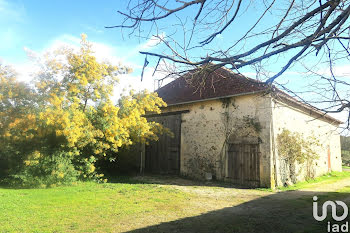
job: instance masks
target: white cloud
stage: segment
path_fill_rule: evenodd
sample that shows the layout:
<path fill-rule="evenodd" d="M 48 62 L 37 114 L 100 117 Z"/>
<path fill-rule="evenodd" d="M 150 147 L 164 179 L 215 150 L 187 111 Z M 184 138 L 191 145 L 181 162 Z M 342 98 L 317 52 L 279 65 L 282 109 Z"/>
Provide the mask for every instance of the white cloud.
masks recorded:
<path fill-rule="evenodd" d="M 144 71 L 143 79 L 141 82 L 141 75 L 136 73 L 126 75 L 122 75 L 120 85 L 116 89 L 116 93 L 121 93 L 125 90 L 127 92 L 133 89 L 137 91 L 143 90 L 154 91 L 160 87 L 165 85 L 174 79 L 172 79 L 170 77 L 164 80 L 162 79 L 171 72 L 173 72 L 174 66 L 162 60 L 158 66 L 155 73 L 155 67 L 146 67 Z M 141 66 L 138 70 L 142 70 Z M 162 81 L 159 84 L 158 81 L 160 80 Z"/>
<path fill-rule="evenodd" d="M 118 49 L 118 48 L 111 45 L 106 44 L 92 41 L 89 42 L 92 44 L 92 49 L 96 58 L 102 61 L 103 60 L 107 60 L 111 62 L 116 64 L 120 63 L 123 59 L 122 57 L 117 57 Z M 62 47 L 69 47 L 78 50 L 80 46 L 81 38 L 76 36 L 68 35 L 67 34 L 59 37 L 52 41 L 47 48 L 43 49 L 46 51 L 53 51 L 58 49 Z"/>
<path fill-rule="evenodd" d="M 19 35 L 18 30 L 20 25 L 25 22 L 25 8 L 19 4 L 15 4 L 12 2 L 4 0 L 0 0 L 0 29 L 1 27 L 0 34 L 0 52 L 2 52 L 18 46 L 18 43 L 23 39 Z"/>
<path fill-rule="evenodd" d="M 165 33 L 163 32 L 157 36 L 153 36 L 150 38 L 145 42 L 139 45 L 136 49 L 137 51 L 142 50 L 149 50 L 161 43 L 162 41 L 165 37 Z"/>
<path fill-rule="evenodd" d="M 250 78 L 255 78 L 256 76 L 256 72 L 242 72 L 242 76 L 243 75 Z M 234 70 L 233 72 L 235 72 Z"/>
<path fill-rule="evenodd" d="M 331 113 L 327 114 L 341 121 L 346 122 L 348 118 L 349 114 L 349 111 L 343 110 L 345 111 L 343 111 L 339 113 Z"/>
<path fill-rule="evenodd" d="M 333 73 L 335 77 L 349 77 L 350 75 L 350 67 L 348 64 L 344 64 L 342 65 L 333 65 L 332 70 Z M 329 65 L 325 65 L 321 67 L 314 67 L 310 68 L 315 74 L 322 75 L 328 77 L 329 77 L 332 75 L 330 70 Z"/>
<path fill-rule="evenodd" d="M 145 42 L 139 45 L 129 49 L 129 51 L 125 54 L 125 48 L 122 49 L 119 47 L 108 44 L 91 41 L 89 42 L 92 44 L 92 48 L 97 59 L 101 61 L 108 61 L 114 64 L 121 64 L 132 67 L 134 69 L 141 69 L 143 65 L 137 65 L 133 62 L 130 62 L 130 60 L 135 60 L 135 56 L 139 56 L 139 50 L 148 51 L 150 50 L 160 42 L 160 40 L 154 36 Z M 79 49 L 80 45 L 81 38 L 74 36 L 65 34 L 51 41 L 48 46 L 44 48 L 42 52 L 47 51 L 53 51 L 62 47 L 70 47 L 74 49 Z M 163 37 L 163 34 L 160 36 Z"/>
<path fill-rule="evenodd" d="M 23 22 L 24 18 L 23 18 L 25 13 L 25 9 L 23 5 L 14 4 L 14 3 L 6 1 L 7 0 L 0 0 L 0 19 L 3 21 L 8 22 L 12 21 L 13 22 Z"/>
<path fill-rule="evenodd" d="M 95 27 L 87 25 L 82 25 L 82 27 L 84 27 L 87 31 L 97 34 L 105 33 L 104 32 L 103 30 L 98 28 L 99 27 Z"/>
<path fill-rule="evenodd" d="M 130 50 L 137 51 L 131 58 L 129 53 L 126 55 L 121 53 L 120 48 L 108 44 L 91 41 L 93 51 L 98 60 L 103 61 L 108 61 L 116 65 L 125 65 L 133 69 L 136 72 L 120 76 L 120 82 L 116 89 L 116 93 L 121 93 L 125 88 L 128 92 L 131 89 L 138 91 L 146 89 L 153 92 L 157 85 L 155 80 L 165 76 L 165 71 L 156 72 L 153 77 L 154 67 L 146 67 L 142 83 L 140 75 L 142 68 L 142 66 L 129 61 L 134 60 L 138 56 L 138 49 L 150 49 L 160 42 L 153 37 L 148 41 Z M 51 41 L 51 42 L 40 51 L 34 51 L 27 47 L 23 48 L 29 57 L 40 58 L 46 53 L 54 52 L 56 50 L 63 47 L 75 49 L 79 49 L 81 39 L 78 37 L 70 35 L 63 35 Z M 22 81 L 30 82 L 32 78 L 31 75 L 38 71 L 38 67 L 32 59 L 28 59 L 25 63 L 10 64 L 19 72 L 19 79 Z M 161 63 L 157 69 L 164 69 L 165 65 Z"/>
<path fill-rule="evenodd" d="M 126 93 L 133 89 L 134 90 L 139 91 L 143 90 L 154 91 L 155 89 L 155 80 L 152 76 L 153 70 L 153 68 L 147 68 L 146 67 L 142 83 L 140 75 L 134 74 L 133 73 L 120 76 L 120 80 L 119 84 L 115 87 L 115 95 L 117 96 L 126 92 Z"/>
<path fill-rule="evenodd" d="M 38 72 L 39 67 L 37 66 L 32 62 L 26 62 L 28 63 L 13 64 L 14 69 L 16 70 L 18 74 L 18 78 L 20 81 L 29 82 L 32 80 L 32 75 Z"/>
<path fill-rule="evenodd" d="M 18 42 L 19 40 L 17 33 L 11 28 L 5 28 L 1 31 L 0 32 L 0 50 L 3 50 L 14 47 Z"/>
<path fill-rule="evenodd" d="M 145 42 L 138 45 L 131 49 L 124 57 L 126 60 L 131 58 L 135 56 L 138 56 L 140 51 L 149 51 L 153 49 L 159 44 L 160 44 L 165 37 L 165 32 L 161 33 L 157 36 L 153 36 L 147 40 Z"/>
<path fill-rule="evenodd" d="M 345 128 L 347 127 L 347 123 L 349 115 L 349 110 L 345 110 L 339 113 L 331 113 L 327 114 L 343 122 L 343 124 L 341 124 L 339 129 L 338 131 L 343 135 L 350 135 L 350 130 Z"/>
<path fill-rule="evenodd" d="M 333 72 L 335 76 L 342 77 L 349 77 L 350 75 L 350 66 L 348 65 L 338 65 L 340 66 L 336 66 L 333 68 Z M 329 69 L 324 73 L 328 73 L 326 74 L 330 75 L 330 71 Z"/>

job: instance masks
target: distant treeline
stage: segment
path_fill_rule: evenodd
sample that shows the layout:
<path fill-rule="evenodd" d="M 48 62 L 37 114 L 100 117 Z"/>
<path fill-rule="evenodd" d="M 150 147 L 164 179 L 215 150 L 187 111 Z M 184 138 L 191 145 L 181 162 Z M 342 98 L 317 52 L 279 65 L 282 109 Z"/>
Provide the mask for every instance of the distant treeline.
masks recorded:
<path fill-rule="evenodd" d="M 341 144 L 342 150 L 345 150 L 350 151 L 350 135 L 349 137 L 341 136 Z"/>
<path fill-rule="evenodd" d="M 350 137 L 341 136 L 341 144 L 342 156 L 343 164 L 349 166 L 350 164 Z"/>

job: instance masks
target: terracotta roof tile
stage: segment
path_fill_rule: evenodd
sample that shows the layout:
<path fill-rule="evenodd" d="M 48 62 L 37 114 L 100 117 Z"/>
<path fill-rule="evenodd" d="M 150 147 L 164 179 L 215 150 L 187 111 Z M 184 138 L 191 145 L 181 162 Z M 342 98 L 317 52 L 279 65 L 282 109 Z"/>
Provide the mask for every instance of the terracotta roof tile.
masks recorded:
<path fill-rule="evenodd" d="M 232 72 L 223 68 L 220 68 L 214 71 L 203 73 L 205 72 L 190 72 L 157 90 L 158 95 L 169 105 L 171 105 L 183 103 L 223 97 L 250 93 L 255 92 L 260 92 L 268 89 L 268 86 L 263 83 Z"/>
<path fill-rule="evenodd" d="M 189 72 L 157 90 L 158 95 L 169 105 L 174 105 L 211 99 L 248 94 L 267 91 L 272 89 L 269 86 L 262 82 L 232 72 L 224 68 L 220 68 L 210 72 Z M 286 93 L 276 88 L 272 88 L 275 90 L 275 99 L 278 95 L 280 97 L 278 98 L 289 105 L 296 105 L 296 107 L 311 115 L 315 114 L 316 118 L 322 118 L 334 123 L 341 124 L 342 122 L 318 110 L 314 107 L 308 104 L 300 102 Z"/>

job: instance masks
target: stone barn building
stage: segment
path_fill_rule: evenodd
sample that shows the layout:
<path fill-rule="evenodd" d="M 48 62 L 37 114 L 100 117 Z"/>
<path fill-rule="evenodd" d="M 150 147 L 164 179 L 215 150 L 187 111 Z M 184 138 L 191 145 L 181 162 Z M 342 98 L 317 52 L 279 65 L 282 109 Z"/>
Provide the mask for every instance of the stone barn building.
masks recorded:
<path fill-rule="evenodd" d="M 293 182 L 305 180 L 307 170 L 312 169 L 314 177 L 333 171 L 341 171 L 342 167 L 341 157 L 340 138 L 337 128 L 341 122 L 309 105 L 300 102 L 283 92 L 276 89 L 272 89 L 263 83 L 232 72 L 223 68 L 207 73 L 188 73 L 155 91 L 169 105 L 158 115 L 148 115 L 148 119 L 162 123 L 173 132 L 174 136 L 162 135 L 159 140 L 144 147 L 141 159 L 142 169 L 147 172 L 166 174 L 177 174 L 202 179 L 212 179 L 222 180 L 245 186 L 258 187 L 270 187 L 281 186 L 288 183 L 287 167 L 283 159 L 278 152 L 277 137 L 283 130 L 298 133 L 305 138 L 310 136 L 315 138 L 320 142 L 313 145 L 313 150 L 317 152 L 318 158 L 308 165 L 300 164 L 295 165 L 296 178 Z"/>

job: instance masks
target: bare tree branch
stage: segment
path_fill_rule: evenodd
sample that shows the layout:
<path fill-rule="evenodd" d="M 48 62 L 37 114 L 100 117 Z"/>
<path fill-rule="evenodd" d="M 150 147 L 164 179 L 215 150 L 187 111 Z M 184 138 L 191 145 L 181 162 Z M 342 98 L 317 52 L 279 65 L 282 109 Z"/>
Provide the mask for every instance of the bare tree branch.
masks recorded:
<path fill-rule="evenodd" d="M 349 103 L 350 95 L 346 88 L 350 87 L 350 81 L 340 78 L 336 66 L 349 64 L 350 58 L 350 0 L 264 0 L 263 2 L 235 0 L 129 0 L 127 10 L 117 12 L 124 17 L 124 21 L 119 25 L 109 27 L 129 28 L 133 34 L 136 29 L 140 34 L 144 29 L 144 24 L 150 24 L 151 28 L 147 35 L 157 35 L 164 30 L 167 36 L 160 38 L 162 51 L 140 51 L 141 54 L 159 58 L 155 70 L 157 70 L 160 61 L 178 64 L 178 74 L 197 69 L 201 70 L 205 67 L 214 70 L 224 66 L 238 72 L 244 67 L 252 69 L 268 84 L 273 85 L 277 79 L 286 78 L 285 72 L 299 65 L 306 70 L 304 83 L 312 77 L 313 82 L 303 91 L 302 95 L 307 96 L 313 91 L 321 100 L 305 100 L 319 105 L 327 113 L 350 111 Z M 315 61 L 323 71 L 319 74 L 315 67 L 309 68 L 305 65 Z M 256 17 L 250 27 L 246 26 L 247 17 Z M 173 77 L 176 72 L 172 71 L 164 78 Z M 293 92 L 285 86 L 292 85 L 286 81 L 284 90 Z M 154 24 L 157 32 L 151 32 Z M 204 77 L 202 81 L 212 82 Z"/>

